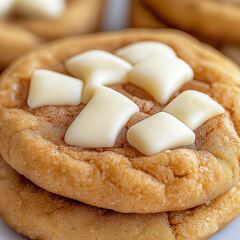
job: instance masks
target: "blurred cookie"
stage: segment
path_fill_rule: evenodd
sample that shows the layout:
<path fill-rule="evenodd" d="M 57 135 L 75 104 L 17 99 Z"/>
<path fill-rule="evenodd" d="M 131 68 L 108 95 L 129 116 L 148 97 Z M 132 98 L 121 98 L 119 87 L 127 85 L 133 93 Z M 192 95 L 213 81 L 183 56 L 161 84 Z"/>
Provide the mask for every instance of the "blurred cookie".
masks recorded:
<path fill-rule="evenodd" d="M 162 22 L 170 27 L 186 31 L 220 49 L 225 54 L 240 64 L 239 57 L 240 35 L 238 30 L 240 22 L 240 2 L 237 0 L 204 0 L 200 1 L 196 0 L 185 0 L 181 1 L 173 0 L 139 0 L 138 5 L 142 5 L 148 11 L 148 15 L 152 14 L 150 18 L 155 18 L 154 22 L 158 21 Z M 135 13 L 135 27 L 137 21 L 141 26 L 140 14 Z M 149 26 L 150 27 L 154 27 L 155 23 Z"/>
<path fill-rule="evenodd" d="M 45 190 L 96 206 L 127 213 L 151 213 L 191 208 L 215 198 L 235 186 L 239 178 L 240 121 L 239 102 L 240 93 L 239 86 L 239 68 L 215 50 L 202 44 L 188 35 L 177 31 L 167 30 L 158 31 L 150 30 L 141 31 L 133 30 L 121 32 L 96 34 L 79 38 L 66 39 L 44 47 L 22 58 L 5 71 L 1 79 L 0 92 L 1 105 L 0 118 L 0 151 L 6 161 L 20 173 Z M 161 120 L 166 125 L 163 130 L 157 123 Z M 172 101 L 177 96 L 178 101 Z M 200 112 L 196 112 L 200 105 Z"/>
<path fill-rule="evenodd" d="M 41 42 L 39 38 L 33 34 L 21 28 L 15 26 L 11 24 L 3 23 L 1 21 L 0 26 L 0 39 L 1 37 L 0 45 L 0 49 L 1 53 L 0 58 L 0 69 L 4 67 L 14 59 L 18 56 L 19 56 L 28 50 L 36 46 Z"/>
<path fill-rule="evenodd" d="M 185 0 L 181 1 L 173 0 L 167 1 L 169 0 L 143 0 L 144 3 L 158 16 L 164 19 L 171 24 L 177 28 L 202 36 L 206 38 L 206 39 L 211 38 L 215 40 L 226 42 L 238 43 L 240 40 L 240 35 L 238 31 L 233 31 L 238 29 L 240 19 L 239 15 L 240 7 L 239 3 L 233 1 L 223 0 L 205 0 L 201 1 L 195 0 Z"/>
<path fill-rule="evenodd" d="M 0 68 L 4 67 L 12 61 L 13 59 L 42 42 L 72 35 L 96 31 L 100 25 L 100 20 L 102 13 L 104 0 L 53 0 L 50 5 L 46 8 L 47 1 L 34 2 L 22 0 L 4 0 L 0 8 L 0 39 L 1 37 L 0 48 L 1 53 L 0 60 Z"/>
<path fill-rule="evenodd" d="M 70 239 L 75 240 L 93 240 L 97 239 L 102 240 L 108 239 L 115 240 L 135 239 L 168 240 L 177 240 L 186 239 L 193 240 L 204 239 L 209 237 L 222 228 L 230 221 L 240 213 L 240 186 L 234 188 L 214 201 L 208 203 L 191 210 L 177 212 L 157 214 L 123 214 L 103 209 L 99 209 L 49 193 L 39 188 L 26 179 L 8 166 L 1 159 L 0 164 L 0 214 L 10 226 L 18 232 L 31 238 L 31 239 L 60 240 Z"/>
<path fill-rule="evenodd" d="M 141 0 L 132 0 L 131 5 L 131 25 L 132 27 L 153 28 L 159 28 L 166 27 L 166 25 L 162 22 L 152 13 L 150 9 L 147 8 Z"/>

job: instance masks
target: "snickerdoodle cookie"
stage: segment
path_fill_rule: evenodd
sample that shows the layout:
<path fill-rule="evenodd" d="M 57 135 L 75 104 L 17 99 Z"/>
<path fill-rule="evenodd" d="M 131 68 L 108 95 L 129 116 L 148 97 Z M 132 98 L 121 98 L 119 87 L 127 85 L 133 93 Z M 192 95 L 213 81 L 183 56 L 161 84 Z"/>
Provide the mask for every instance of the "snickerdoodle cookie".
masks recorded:
<path fill-rule="evenodd" d="M 160 19 L 154 15 L 154 13 L 149 9 L 146 6 L 143 2 L 142 0 L 132 0 L 131 3 L 131 12 L 130 19 L 131 23 L 130 23 L 132 27 L 149 28 L 158 28 L 167 27 L 165 26 L 167 25 L 160 21 Z"/>
<path fill-rule="evenodd" d="M 135 9 L 132 19 L 134 19 L 133 24 L 138 27 L 142 25 L 141 15 L 143 12 L 146 17 L 149 27 L 156 27 L 156 23 L 165 24 L 169 27 L 180 29 L 188 32 L 194 35 L 220 49 L 225 54 L 240 64 L 240 35 L 239 31 L 240 19 L 240 0 L 182 0 L 181 1 L 175 0 L 136 0 L 135 6 L 136 10 Z M 138 11 L 141 7 L 142 11 Z"/>
<path fill-rule="evenodd" d="M 4 67 L 14 59 L 23 53 L 40 43 L 49 40 L 76 34 L 91 32 L 97 30 L 100 25 L 100 17 L 101 17 L 104 0 L 55 0 L 49 1 L 45 0 L 37 1 L 15 0 L 2 0 L 0 7 L 0 50 L 1 54 L 0 59 L 0 68 Z"/>
<path fill-rule="evenodd" d="M 184 0 L 180 1 L 176 0 L 143 0 L 144 3 L 158 16 L 178 28 L 204 37 L 208 39 L 209 38 L 216 39 L 220 41 L 236 43 L 240 43 L 240 34 L 238 30 L 240 21 L 240 5 L 239 1 L 223 0 L 204 0 L 200 1 L 196 0 Z"/>
<path fill-rule="evenodd" d="M 96 240 L 124 240 L 126 239 L 131 240 L 135 239 L 142 240 L 148 239 L 155 240 L 191 240 L 206 239 L 225 226 L 230 221 L 240 213 L 240 189 L 239 185 L 213 201 L 190 210 L 169 213 L 153 214 L 127 214 L 117 213 L 109 210 L 99 209 L 74 201 L 49 193 L 37 187 L 28 180 L 9 167 L 2 159 L 0 162 L 0 213 L 9 225 L 19 233 L 23 234 L 33 239 L 50 240 Z"/>
<path fill-rule="evenodd" d="M 4 158 L 13 168 L 45 190 L 92 205 L 127 213 L 148 213 L 187 209 L 205 203 L 224 193 L 237 184 L 239 178 L 240 130 L 240 88 L 240 73 L 238 67 L 213 49 L 202 44 L 186 34 L 171 30 L 154 31 L 138 30 L 112 33 L 104 33 L 63 40 L 44 47 L 22 58 L 5 71 L 1 78 L 0 91 L 1 106 L 0 117 L 0 151 Z"/>

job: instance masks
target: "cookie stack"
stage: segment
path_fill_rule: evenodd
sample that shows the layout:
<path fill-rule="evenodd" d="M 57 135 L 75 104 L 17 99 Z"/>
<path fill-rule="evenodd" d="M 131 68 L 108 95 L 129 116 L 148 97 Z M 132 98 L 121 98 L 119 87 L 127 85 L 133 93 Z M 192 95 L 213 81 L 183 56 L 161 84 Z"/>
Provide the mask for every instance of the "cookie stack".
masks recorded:
<path fill-rule="evenodd" d="M 240 35 L 238 30 L 240 22 L 240 0 L 204 0 L 200 1 L 196 0 L 184 0 L 180 1 L 176 0 L 132 0 L 132 6 L 131 23 L 133 27 L 143 27 L 156 28 L 169 27 L 179 29 L 190 33 L 198 38 L 219 49 L 226 55 L 231 58 L 239 64 L 240 64 Z"/>
<path fill-rule="evenodd" d="M 199 42 L 187 34 L 173 30 L 130 30 L 112 33 L 102 33 L 81 37 L 73 37 L 47 45 L 22 57 L 3 73 L 0 83 L 0 152 L 3 157 L 0 162 L 0 213 L 8 224 L 18 232 L 33 239 L 50 240 L 87 240 L 163 239 L 204 239 L 214 234 L 240 213 L 240 187 L 239 183 L 240 131 L 240 71 L 238 67 L 215 50 Z"/>
<path fill-rule="evenodd" d="M 0 92 L 0 152 L 3 157 L 0 161 L 0 212 L 5 221 L 18 232 L 33 239 L 98 239 L 203 239 L 212 235 L 240 213 L 239 156 L 240 115 L 239 110 L 239 68 L 212 49 L 203 45 L 188 35 L 173 30 L 155 31 L 128 31 L 65 39 L 45 46 L 21 58 L 1 75 Z M 43 42 L 67 36 L 94 31 L 98 28 L 103 2 L 99 0 L 54 0 L 48 1 L 2 0 L 0 4 L 0 52 L 0 68 L 4 67 L 19 55 Z M 237 60 L 236 46 L 239 42 L 238 31 L 231 31 L 238 27 L 238 2 L 207 0 L 202 1 L 186 0 L 176 5 L 176 1 L 133 0 L 132 21 L 135 26 L 160 28 L 170 26 L 185 30 L 211 43 Z"/>

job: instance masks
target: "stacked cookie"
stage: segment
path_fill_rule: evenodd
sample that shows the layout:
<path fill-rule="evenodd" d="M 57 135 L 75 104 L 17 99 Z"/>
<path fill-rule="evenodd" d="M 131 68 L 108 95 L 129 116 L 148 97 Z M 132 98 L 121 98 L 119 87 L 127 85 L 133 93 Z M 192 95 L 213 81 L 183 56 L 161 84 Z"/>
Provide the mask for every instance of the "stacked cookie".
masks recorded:
<path fill-rule="evenodd" d="M 220 50 L 235 61 L 240 64 L 240 36 L 238 31 L 240 22 L 240 0 L 204 0 L 200 1 L 196 0 L 185 0 L 181 1 L 175 0 L 132 0 L 132 11 L 131 18 L 132 26 L 137 27 L 146 27 L 155 28 L 170 27 L 182 30 L 190 33 L 202 40 L 212 45 Z"/>
<path fill-rule="evenodd" d="M 1 0 L 0 7 L 0 50 L 1 54 L 0 59 L 0 69 L 4 68 L 12 61 L 23 53 L 35 47 L 43 42 L 67 36 L 96 31 L 99 27 L 101 14 L 104 1 L 100 0 L 53 0 L 49 1 L 45 0 L 38 1 L 20 0 Z M 90 12 L 93 14 L 88 14 Z"/>
<path fill-rule="evenodd" d="M 203 239 L 212 235 L 240 213 L 239 161 L 240 145 L 240 120 L 239 103 L 240 91 L 239 68 L 230 61 L 211 48 L 204 45 L 186 34 L 172 30 L 132 30 L 122 32 L 94 34 L 83 38 L 76 37 L 60 41 L 36 50 L 20 59 L 2 75 L 0 85 L 1 102 L 0 115 L 0 151 L 3 157 L 0 163 L 0 212 L 3 217 L 16 231 L 34 239 L 171 239 Z"/>

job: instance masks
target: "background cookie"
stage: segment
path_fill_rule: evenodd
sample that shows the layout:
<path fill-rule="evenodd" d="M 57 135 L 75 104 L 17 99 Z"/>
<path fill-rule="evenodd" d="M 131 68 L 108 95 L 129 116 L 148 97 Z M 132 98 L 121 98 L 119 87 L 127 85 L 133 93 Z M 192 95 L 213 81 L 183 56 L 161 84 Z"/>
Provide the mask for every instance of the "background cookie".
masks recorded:
<path fill-rule="evenodd" d="M 41 41 L 38 37 L 28 31 L 25 30 L 21 28 L 15 26 L 11 24 L 5 23 L 0 22 L 0 53 L 1 51 L 0 58 L 0 69 L 4 67 L 14 59 L 18 56 L 19 56 L 28 50 L 38 45 Z"/>
<path fill-rule="evenodd" d="M 100 26 L 100 17 L 102 16 L 102 12 L 104 4 L 104 0 L 66 0 L 66 8 L 63 14 L 55 20 L 46 20 L 26 18 L 16 19 L 10 19 L 10 22 L 25 29 L 42 38 L 47 40 L 59 38 L 64 37 L 75 34 L 86 33 L 92 32 L 97 30 Z"/>
<path fill-rule="evenodd" d="M 159 20 L 147 7 L 148 6 L 144 5 L 143 1 L 139 0 L 132 0 L 131 3 L 131 17 L 130 15 L 131 21 L 131 26 L 135 27 L 150 28 L 158 28 L 167 27 L 164 23 Z"/>
<path fill-rule="evenodd" d="M 3 53 L 0 57 L 0 68 L 4 67 L 8 64 L 15 58 L 19 56 L 24 52 L 32 48 L 42 42 L 62 37 L 64 37 L 76 34 L 87 33 L 95 31 L 100 27 L 100 21 L 102 14 L 104 4 L 104 0 L 66 0 L 66 8 L 61 16 L 54 19 L 38 19 L 27 17 L 11 16 L 4 18 L 0 18 L 0 52 Z"/>
<path fill-rule="evenodd" d="M 147 20 L 147 27 L 158 27 L 157 24 L 160 28 L 163 22 L 165 24 L 169 27 L 180 29 L 188 32 L 219 49 L 228 56 L 238 63 L 240 63 L 239 57 L 240 55 L 240 38 L 239 31 L 237 30 L 240 23 L 240 5 L 238 1 L 220 0 L 205 0 L 201 1 L 195 0 L 185 0 L 181 1 L 173 0 L 134 0 L 133 7 L 136 9 L 132 11 L 132 22 L 134 27 L 145 27 L 141 17 L 141 13 Z"/>
<path fill-rule="evenodd" d="M 7 162 L 14 168 L 38 185 L 49 191 L 96 206 L 112 209 L 123 212 L 154 212 L 184 209 L 196 206 L 216 197 L 225 192 L 237 183 L 239 175 L 239 138 L 237 134 L 240 130 L 239 119 L 239 69 L 212 49 L 204 46 L 187 35 L 174 31 L 166 30 L 161 32 L 157 31 L 131 31 L 94 35 L 81 38 L 73 38 L 50 45 L 32 53 L 22 58 L 5 72 L 2 77 L 0 94 L 2 107 L 1 111 L 0 142 L 0 150 Z M 45 68 L 65 73 L 63 62 L 70 57 L 85 50 L 95 48 L 113 51 L 119 47 L 133 42 L 147 39 L 155 41 L 160 41 L 170 45 L 176 51 L 178 55 L 191 65 L 195 73 L 195 81 L 184 86 L 182 90 L 193 89 L 208 93 L 228 110 L 226 115 L 217 117 L 209 121 L 196 131 L 197 137 L 196 146 L 199 151 L 184 148 L 160 153 L 151 157 L 144 157 L 127 143 L 125 134 L 112 149 L 101 149 L 89 150 L 68 146 L 62 141 L 67 128 L 79 111 L 79 107 L 46 107 L 33 110 L 28 108 L 26 104 L 29 83 L 32 71 L 37 68 Z M 118 85 L 120 91 L 136 101 L 143 113 L 151 115 L 151 109 L 160 109 L 158 105 L 146 110 L 145 106 L 152 106 L 152 100 L 147 102 L 140 97 L 133 96 L 137 89 L 130 86 L 126 89 Z"/>
<path fill-rule="evenodd" d="M 33 239 L 50 240 L 63 240 L 67 239 L 78 240 L 85 239 L 94 240 L 92 239 L 104 240 L 108 239 L 115 240 L 135 239 L 170 240 L 204 239 L 210 236 L 223 227 L 233 218 L 240 213 L 240 187 L 238 186 L 222 196 L 207 205 L 203 205 L 191 210 L 179 212 L 140 215 L 134 214 L 122 214 L 106 210 L 96 208 L 60 197 L 47 192 L 35 186 L 31 182 L 20 175 L 8 166 L 1 159 L 0 164 L 0 212 L 3 217 L 16 231 Z"/>
<path fill-rule="evenodd" d="M 173 0 L 160 0 L 162 1 L 154 0 L 143 0 L 146 5 L 158 16 L 168 22 L 174 27 L 199 35 L 207 39 L 211 38 L 214 40 L 226 42 L 239 43 L 240 41 L 240 36 L 239 31 L 236 31 L 238 28 L 240 20 L 240 16 L 239 14 L 240 10 L 239 3 L 229 1 L 207 0 L 200 1 L 196 0 L 185 0 L 181 1 Z"/>

